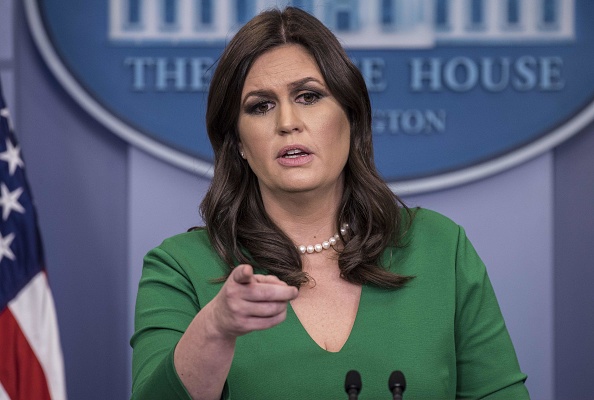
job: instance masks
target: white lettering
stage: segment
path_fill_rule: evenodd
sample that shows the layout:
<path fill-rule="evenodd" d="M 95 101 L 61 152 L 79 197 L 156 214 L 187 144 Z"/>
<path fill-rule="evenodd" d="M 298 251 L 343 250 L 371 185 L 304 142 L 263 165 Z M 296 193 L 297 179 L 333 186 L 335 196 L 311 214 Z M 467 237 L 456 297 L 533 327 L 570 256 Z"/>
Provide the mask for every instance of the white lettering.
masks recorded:
<path fill-rule="evenodd" d="M 511 61 L 507 58 L 500 59 L 497 63 L 492 58 L 484 58 L 482 61 L 482 67 L 483 73 L 481 78 L 483 87 L 487 90 L 493 92 L 497 92 L 502 91 L 509 86 L 510 78 L 510 69 Z M 499 81 L 495 83 L 495 64 L 499 64 Z"/>
<path fill-rule="evenodd" d="M 411 68 L 411 89 L 416 92 L 423 91 L 423 82 L 428 80 L 430 91 L 439 91 L 442 89 L 441 76 L 441 60 L 438 58 L 432 58 L 428 60 L 425 60 L 417 58 L 413 58 L 410 62 Z"/>
<path fill-rule="evenodd" d="M 468 57 L 457 57 L 446 63 L 444 69 L 444 80 L 447 87 L 456 92 L 463 92 L 468 91 L 475 87 L 478 81 L 479 75 L 479 69 L 476 63 Z"/>
<path fill-rule="evenodd" d="M 182 58 L 182 57 L 171 59 L 159 57 L 160 58 L 140 57 L 129 57 L 124 60 L 124 65 L 131 67 L 131 78 L 133 90 L 138 91 L 154 90 L 162 92 L 174 90 L 177 91 L 207 91 L 212 74 L 211 67 L 214 62 L 212 58 L 206 57 Z"/>
<path fill-rule="evenodd" d="M 160 91 L 164 91 L 168 89 L 167 81 L 172 80 L 175 84 L 175 90 L 182 91 L 186 86 L 186 59 L 182 58 L 177 58 L 171 63 L 165 58 L 157 58 L 156 65 L 156 89 Z M 174 69 L 168 69 L 171 64 Z"/>
<path fill-rule="evenodd" d="M 371 57 L 373 58 L 352 59 L 353 63 L 358 67 L 364 79 L 369 92 L 377 92 L 384 91 L 387 87 L 387 83 L 384 76 L 385 64 L 385 59 L 377 57 Z"/>
<path fill-rule="evenodd" d="M 523 92 L 532 90 L 551 91 L 561 91 L 565 86 L 563 75 L 563 58 L 554 56 L 544 57 L 523 56 L 513 60 L 507 57 L 496 58 L 486 57 L 477 60 L 467 57 L 455 57 L 451 59 L 429 58 L 430 59 L 414 58 L 410 59 L 410 88 L 412 92 L 421 92 L 425 91 L 436 92 L 447 90 L 455 92 L 467 92 L 480 88 L 488 92 L 500 92 L 509 88 Z"/>
<path fill-rule="evenodd" d="M 413 135 L 422 134 L 432 134 L 444 132 L 446 128 L 446 112 L 443 110 L 424 110 L 412 109 L 406 110 L 391 109 L 387 110 L 375 110 L 373 116 L 373 133 L 376 135 L 388 134 L 392 135 L 403 134 Z"/>
<path fill-rule="evenodd" d="M 212 71 L 211 67 L 213 63 L 212 59 L 208 58 L 191 58 L 191 89 L 195 91 L 207 91 L 209 86 L 210 81 L 212 76 Z"/>
<path fill-rule="evenodd" d="M 139 91 L 143 91 L 146 87 L 146 73 L 145 75 L 146 68 L 154 65 L 154 61 L 151 58 L 131 57 L 125 59 L 124 64 L 127 66 L 132 66 L 133 84 L 133 89 Z"/>
<path fill-rule="evenodd" d="M 563 64 L 563 60 L 559 57 L 544 57 L 540 59 L 540 71 L 542 78 L 540 84 L 540 89 L 548 91 L 553 91 L 562 90 L 564 87 L 564 81 L 561 76 L 561 68 Z"/>
<path fill-rule="evenodd" d="M 537 75 L 535 68 L 537 64 L 537 60 L 533 57 L 529 56 L 524 56 L 519 58 L 515 64 L 515 70 L 518 76 L 515 80 L 514 78 L 513 86 L 516 90 L 521 91 L 527 91 L 531 90 L 535 88 L 538 80 Z"/>

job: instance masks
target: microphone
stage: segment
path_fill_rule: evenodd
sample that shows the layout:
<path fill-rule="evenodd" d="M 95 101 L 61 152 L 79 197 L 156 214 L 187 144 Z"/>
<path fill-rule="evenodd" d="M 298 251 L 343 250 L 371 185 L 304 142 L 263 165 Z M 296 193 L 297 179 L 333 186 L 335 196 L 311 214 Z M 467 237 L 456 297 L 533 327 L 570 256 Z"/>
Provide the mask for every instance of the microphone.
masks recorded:
<path fill-rule="evenodd" d="M 361 376 L 359 372 L 355 370 L 351 370 L 347 372 L 345 380 L 345 390 L 349 397 L 347 398 L 350 400 L 357 400 L 360 392 L 362 388 L 362 383 Z"/>
<path fill-rule="evenodd" d="M 393 400 L 402 400 L 403 396 L 403 392 L 405 391 L 406 387 L 406 381 L 404 375 L 401 371 L 394 371 L 390 374 L 388 385 L 389 389 L 393 396 Z"/>

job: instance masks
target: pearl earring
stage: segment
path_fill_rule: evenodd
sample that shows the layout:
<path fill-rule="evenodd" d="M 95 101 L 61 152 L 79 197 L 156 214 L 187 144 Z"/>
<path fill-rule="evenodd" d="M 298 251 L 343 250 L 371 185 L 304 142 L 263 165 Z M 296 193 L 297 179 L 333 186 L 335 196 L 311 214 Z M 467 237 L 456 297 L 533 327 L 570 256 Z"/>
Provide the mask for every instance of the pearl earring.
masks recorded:
<path fill-rule="evenodd" d="M 245 159 L 245 156 L 243 151 L 240 152 L 241 157 Z"/>

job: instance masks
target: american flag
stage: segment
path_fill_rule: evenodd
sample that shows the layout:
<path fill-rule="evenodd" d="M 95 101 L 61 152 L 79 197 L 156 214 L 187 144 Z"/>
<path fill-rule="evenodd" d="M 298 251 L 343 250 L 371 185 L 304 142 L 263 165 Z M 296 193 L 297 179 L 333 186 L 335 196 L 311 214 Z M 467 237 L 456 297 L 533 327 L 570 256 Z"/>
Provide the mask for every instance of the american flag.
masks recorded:
<path fill-rule="evenodd" d="M 2 93 L 2 87 L 0 82 L 0 356 L 0 399 L 23 400 L 66 399 L 63 361 L 53 300 L 48 284 L 41 241 L 31 194 L 25 175 L 24 164 L 18 144 L 13 133 L 8 111 Z"/>

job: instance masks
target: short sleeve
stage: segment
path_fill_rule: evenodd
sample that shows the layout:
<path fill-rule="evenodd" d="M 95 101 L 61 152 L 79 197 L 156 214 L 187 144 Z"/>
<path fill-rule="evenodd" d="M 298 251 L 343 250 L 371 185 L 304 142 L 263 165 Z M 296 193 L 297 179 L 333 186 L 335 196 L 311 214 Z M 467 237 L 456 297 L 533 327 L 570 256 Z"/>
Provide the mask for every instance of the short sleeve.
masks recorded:
<path fill-rule="evenodd" d="M 466 235 L 463 229 L 459 227 L 459 233 L 456 258 L 456 290 L 455 339 L 457 366 L 457 398 L 482 399 L 512 399 L 516 400 L 529 399 L 529 395 L 524 383 L 526 375 L 521 372 L 514 349 L 485 267 Z"/>

